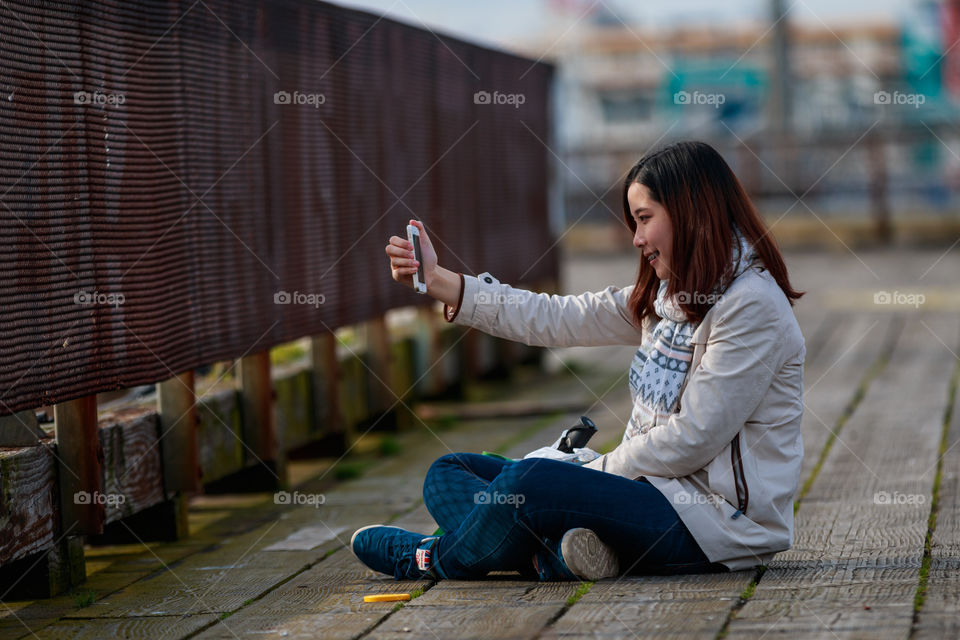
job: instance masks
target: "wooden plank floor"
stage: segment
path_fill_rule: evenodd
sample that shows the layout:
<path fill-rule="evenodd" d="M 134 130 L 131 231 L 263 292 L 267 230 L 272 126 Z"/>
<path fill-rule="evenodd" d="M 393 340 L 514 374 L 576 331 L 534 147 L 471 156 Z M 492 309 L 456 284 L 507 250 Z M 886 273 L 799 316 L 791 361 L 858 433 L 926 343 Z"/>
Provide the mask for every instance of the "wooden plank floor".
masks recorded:
<path fill-rule="evenodd" d="M 355 527 L 382 521 L 429 533 L 435 526 L 420 499 L 423 476 L 432 459 L 451 451 L 497 450 L 516 456 L 553 440 L 560 426 L 576 416 L 467 421 L 447 431 L 421 429 L 400 436 L 401 454 L 375 463 L 362 477 L 330 486 L 329 477 L 307 481 L 296 490 L 325 495 L 322 507 L 274 505 L 270 495 L 202 497 L 190 509 L 196 533 L 185 542 L 93 550 L 88 561 L 93 604 L 79 608 L 77 593 L 44 601 L 0 603 L 1 638 L 523 638 L 714 638 L 719 637 L 928 638 L 957 637 L 960 632 L 960 410 L 953 410 L 960 373 L 960 251 L 901 250 L 897 251 L 792 255 L 788 260 L 795 286 L 810 291 L 795 309 L 807 342 L 803 463 L 794 548 L 778 555 L 765 571 L 743 571 L 720 575 L 622 578 L 586 585 L 522 581 L 517 574 L 496 574 L 483 581 L 397 581 L 365 569 L 344 547 Z M 554 364 L 579 359 L 585 363 L 557 379 L 503 389 L 490 400 L 512 401 L 579 398 L 601 428 L 596 445 L 617 438 L 630 412 L 624 376 L 633 348 L 554 350 Z M 634 258 L 600 257 L 568 263 L 567 289 L 578 291 L 605 286 L 610 273 L 634 273 Z M 362 595 L 397 591 L 423 594 L 404 605 L 363 603 Z M 875 293 L 925 293 L 923 305 L 874 303 Z"/>

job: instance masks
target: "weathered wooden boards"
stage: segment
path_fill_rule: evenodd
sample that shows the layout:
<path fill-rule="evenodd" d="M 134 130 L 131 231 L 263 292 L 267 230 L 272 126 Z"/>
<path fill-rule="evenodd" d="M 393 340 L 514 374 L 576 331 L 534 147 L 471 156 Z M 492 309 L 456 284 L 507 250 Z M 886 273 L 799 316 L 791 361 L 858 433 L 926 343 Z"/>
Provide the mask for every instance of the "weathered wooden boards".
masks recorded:
<path fill-rule="evenodd" d="M 753 571 L 743 571 L 723 574 L 659 577 L 637 576 L 599 582 L 548 629 L 542 638 L 714 638 L 723 626 L 732 607 L 737 603 L 740 594 L 755 576 Z"/>
<path fill-rule="evenodd" d="M 91 636 L 115 629 L 155 629 L 166 623 L 181 637 L 196 629 L 205 629 L 201 637 L 236 637 L 257 630 L 284 629 L 292 637 L 354 637 L 370 629 L 393 610 L 393 604 L 363 604 L 364 593 L 395 591 L 401 586 L 388 577 L 368 571 L 343 548 L 355 528 L 409 511 L 419 498 L 424 474 L 433 459 L 452 450 L 478 451 L 493 448 L 538 423 L 544 426 L 513 448 L 515 455 L 551 440 L 562 421 L 526 420 L 468 423 L 454 431 L 401 435 L 401 442 L 414 438 L 410 445 L 403 444 L 406 454 L 386 460 L 357 481 L 345 483 L 324 495 L 324 503 L 317 509 L 293 506 L 247 531 L 224 538 L 221 546 L 194 553 L 164 568 L 159 559 L 152 565 L 162 570 L 153 577 L 121 586 L 120 590 L 40 631 L 54 637 L 76 633 L 82 638 L 89 627 Z M 306 528 L 325 526 L 338 533 L 336 538 L 313 549 L 267 552 L 262 549 Z M 398 523 L 430 532 L 435 526 L 421 506 Z M 428 584 L 419 582 L 402 586 L 408 591 Z M 584 400 L 591 395 L 582 389 Z"/>
<path fill-rule="evenodd" d="M 241 416 L 238 393 L 235 389 L 227 388 L 199 397 L 196 408 L 198 417 L 197 435 L 198 441 L 198 456 L 201 473 L 202 482 L 206 484 L 222 478 L 243 468 L 244 464 L 244 453 L 242 437 Z"/>
<path fill-rule="evenodd" d="M 156 412 L 137 409 L 111 413 L 90 428 L 75 420 L 96 421 L 95 404 L 92 411 L 78 411 L 70 417 L 63 410 L 58 413 L 63 419 L 59 427 L 62 435 L 71 428 L 80 429 L 87 438 L 92 430 L 92 442 L 84 442 L 82 450 L 96 452 L 94 468 L 76 467 L 77 456 L 71 457 L 50 441 L 32 447 L 4 450 L 0 455 L 0 481 L 3 485 L 0 527 L 5 532 L 0 541 L 0 584 L 11 593 L 42 595 L 56 593 L 83 579 L 82 542 L 76 535 L 84 527 L 91 527 L 87 533 L 98 533 L 103 526 L 163 502 L 164 498 Z M 58 511 L 63 519 L 56 528 Z M 21 564 L 6 566 L 17 559 Z M 74 520 L 65 518 L 72 512 Z"/>
<path fill-rule="evenodd" d="M 132 409 L 113 413 L 99 424 L 98 433 L 104 456 L 102 489 L 106 511 L 106 522 L 110 523 L 142 511 L 163 501 L 164 494 L 161 452 L 158 442 L 158 431 L 157 414 L 151 410 Z"/>
<path fill-rule="evenodd" d="M 960 638 L 960 396 L 960 389 L 954 386 L 952 399 L 953 403 L 942 462 L 942 470 L 938 496 L 938 512 L 931 542 L 931 560 L 929 569 L 927 589 L 922 607 L 916 618 L 914 639 Z M 951 341 L 946 334 L 942 339 L 953 349 L 955 357 L 960 358 L 960 349 L 956 346 L 960 340 Z"/>
<path fill-rule="evenodd" d="M 43 640 L 63 639 L 80 640 L 101 640 L 105 638 L 183 638 L 216 621 L 216 616 L 207 615 L 177 615 L 142 618 L 67 619 L 54 626 L 42 629 L 27 637 Z"/>
<path fill-rule="evenodd" d="M 845 424 L 798 511 L 795 547 L 775 558 L 754 594 L 730 624 L 730 637 L 759 637 L 776 631 L 809 637 L 907 637 L 913 619 L 913 601 L 921 564 L 943 416 L 954 357 L 947 345 L 957 339 L 960 319 L 953 315 L 907 313 L 903 330 L 890 356 L 890 362 L 870 385 L 859 407 Z"/>
<path fill-rule="evenodd" d="M 517 580 L 515 575 L 500 578 L 490 577 L 483 581 L 446 581 L 438 583 L 420 597 L 389 617 L 366 637 L 379 640 L 406 638 L 519 639 L 533 638 L 554 618 L 562 612 L 568 599 L 575 593 L 579 583 L 549 583 L 539 584 L 526 580 Z"/>
<path fill-rule="evenodd" d="M 54 500 L 57 493 L 54 485 L 56 463 L 52 443 L 18 449 L 0 449 L 0 529 L 5 533 L 0 538 L 0 566 L 51 547 L 55 541 Z"/>
<path fill-rule="evenodd" d="M 802 427 L 804 454 L 801 476 L 801 486 L 809 479 L 825 447 L 846 417 L 848 411 L 856 408 L 859 385 L 869 383 L 868 377 L 883 363 L 883 355 L 889 355 L 889 347 L 899 334 L 903 323 L 895 316 L 843 313 L 836 313 L 831 317 L 832 327 L 812 361 L 809 356 L 804 374 L 804 413 Z M 833 446 L 843 446 L 835 441 Z"/>

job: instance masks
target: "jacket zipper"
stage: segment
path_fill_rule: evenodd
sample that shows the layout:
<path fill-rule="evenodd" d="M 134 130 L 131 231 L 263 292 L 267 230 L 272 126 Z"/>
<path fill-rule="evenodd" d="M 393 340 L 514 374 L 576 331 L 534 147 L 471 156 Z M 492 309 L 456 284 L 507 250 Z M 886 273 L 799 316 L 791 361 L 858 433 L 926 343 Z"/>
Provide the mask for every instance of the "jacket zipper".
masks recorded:
<path fill-rule="evenodd" d="M 732 442 L 731 451 L 731 459 L 737 496 L 737 504 L 738 510 L 732 517 L 734 520 L 742 514 L 746 514 L 749 498 L 749 492 L 744 471 L 740 445 L 740 434 L 738 433 Z"/>

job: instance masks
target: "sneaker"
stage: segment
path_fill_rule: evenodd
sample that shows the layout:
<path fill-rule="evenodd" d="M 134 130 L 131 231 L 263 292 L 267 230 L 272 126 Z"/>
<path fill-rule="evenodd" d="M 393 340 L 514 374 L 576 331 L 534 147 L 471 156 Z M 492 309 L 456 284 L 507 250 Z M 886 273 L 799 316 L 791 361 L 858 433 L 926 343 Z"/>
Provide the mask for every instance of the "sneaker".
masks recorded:
<path fill-rule="evenodd" d="M 382 525 L 370 525 L 357 530 L 351 538 L 350 547 L 353 554 L 368 567 L 380 572 L 393 575 L 396 580 L 407 579 L 421 579 L 428 576 L 436 579 L 438 575 L 433 569 L 432 550 L 438 538 L 434 536 L 426 536 L 397 527 Z"/>
<path fill-rule="evenodd" d="M 598 536 L 591 530 L 584 528 L 576 528 L 567 531 L 561 539 L 560 550 L 560 557 L 563 563 L 570 572 L 580 579 L 587 581 L 593 581 L 616 576 L 619 572 L 619 563 L 617 555 L 612 548 L 602 542 Z"/>
<path fill-rule="evenodd" d="M 561 558 L 560 545 L 554 540 L 546 538 L 541 540 L 541 545 L 534 555 L 532 564 L 535 572 L 534 578 L 542 582 L 547 581 L 572 581 L 580 579 L 571 572 Z"/>

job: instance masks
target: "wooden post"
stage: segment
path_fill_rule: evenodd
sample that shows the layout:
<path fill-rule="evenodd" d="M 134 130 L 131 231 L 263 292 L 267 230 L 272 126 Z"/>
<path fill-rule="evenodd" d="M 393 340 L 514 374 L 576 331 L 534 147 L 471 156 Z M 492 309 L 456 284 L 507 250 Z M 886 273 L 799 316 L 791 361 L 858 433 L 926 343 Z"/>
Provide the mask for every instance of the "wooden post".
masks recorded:
<path fill-rule="evenodd" d="M 195 381 L 194 372 L 190 370 L 157 384 L 158 408 L 161 439 L 160 443 L 163 460 L 164 486 L 168 499 L 178 492 L 197 492 L 200 488 L 200 472 L 198 458 L 196 399 L 194 388 Z"/>
<path fill-rule="evenodd" d="M 867 138 L 866 143 L 869 171 L 869 190 L 872 216 L 874 220 L 874 227 L 877 239 L 883 244 L 889 244 L 892 239 L 892 231 L 888 193 L 887 165 L 885 155 L 885 146 L 881 136 L 870 133 Z"/>
<path fill-rule="evenodd" d="M 273 391 L 270 370 L 269 349 L 240 359 L 238 368 L 241 387 L 242 438 L 245 444 L 244 456 L 258 472 L 253 473 L 258 478 L 262 477 L 264 486 L 284 484 L 285 480 L 277 443 L 273 403 Z"/>
<path fill-rule="evenodd" d="M 346 436 L 347 432 L 339 399 L 339 364 L 336 352 L 336 339 L 332 332 L 311 337 L 311 361 L 313 373 L 314 405 L 317 409 L 315 419 L 319 427 L 317 430 L 322 439 L 327 441 L 334 450 L 344 450 L 348 445 Z"/>
<path fill-rule="evenodd" d="M 460 364 L 460 374 L 463 378 L 464 384 L 470 384 L 474 383 L 479 379 L 482 369 L 480 360 L 482 347 L 481 343 L 482 337 L 478 329 L 469 328 L 462 342 L 463 350 L 463 360 Z"/>
<path fill-rule="evenodd" d="M 62 530 L 70 535 L 98 534 L 102 533 L 105 520 L 105 504 L 102 498 L 102 473 L 103 451 L 98 437 L 96 396 L 92 395 L 55 405 L 55 425 L 59 466 L 60 505 Z"/>
<path fill-rule="evenodd" d="M 162 455 L 164 489 L 166 502 L 149 509 L 149 513 L 139 513 L 146 529 L 152 529 L 160 539 L 181 539 L 189 536 L 188 519 L 188 499 L 186 494 L 199 492 L 201 488 L 201 475 L 197 434 L 198 416 L 196 404 L 194 371 L 189 370 L 159 383 L 157 389 L 161 455 Z M 140 537 L 153 538 L 145 530 Z M 136 526 L 129 522 L 127 526 Z"/>
<path fill-rule="evenodd" d="M 440 318 L 435 310 L 430 307 L 421 307 L 417 309 L 418 339 L 421 344 L 423 371 L 417 370 L 417 379 L 426 372 L 424 377 L 418 384 L 423 391 L 420 395 L 424 397 L 432 397 L 440 395 L 446 387 L 446 381 L 444 375 L 444 367 L 437 362 L 442 353 L 441 348 Z"/>
<path fill-rule="evenodd" d="M 378 424 L 390 428 L 396 427 L 395 410 L 391 410 L 397 399 L 393 377 L 392 357 L 389 334 L 384 316 L 380 316 L 366 323 L 365 329 L 368 358 L 368 365 L 373 373 L 369 372 L 371 396 L 369 399 L 372 419 L 376 419 L 385 413 L 390 413 Z"/>

